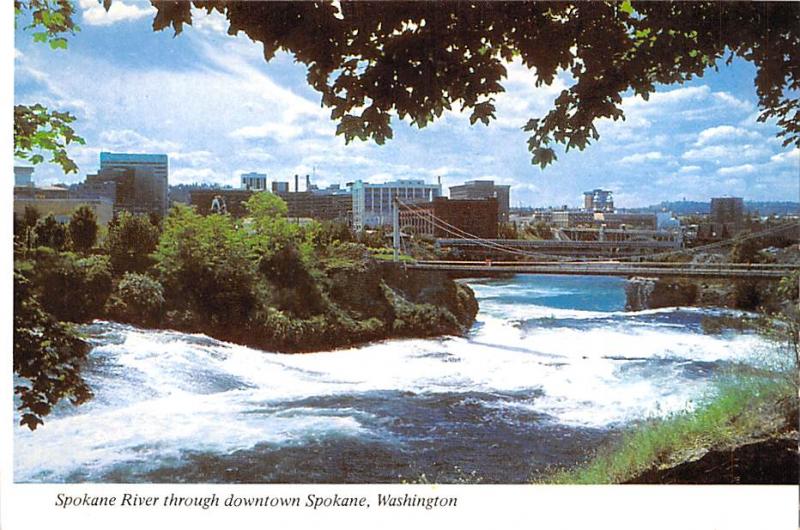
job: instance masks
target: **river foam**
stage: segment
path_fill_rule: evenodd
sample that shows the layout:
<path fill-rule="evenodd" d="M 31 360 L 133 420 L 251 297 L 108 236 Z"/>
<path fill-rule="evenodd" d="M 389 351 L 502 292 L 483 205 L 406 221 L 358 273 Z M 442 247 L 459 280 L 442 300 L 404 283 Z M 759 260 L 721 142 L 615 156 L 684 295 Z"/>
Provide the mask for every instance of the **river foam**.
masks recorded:
<path fill-rule="evenodd" d="M 673 308 L 627 313 L 620 306 L 621 281 L 601 278 L 596 283 L 544 278 L 476 282 L 475 287 L 481 307 L 475 327 L 468 337 L 415 340 L 392 340 L 344 350 L 297 355 L 274 354 L 219 341 L 201 335 L 147 330 L 100 321 L 87 328 L 95 345 L 85 374 L 97 397 L 79 408 L 61 404 L 36 432 L 15 428 L 15 481 L 195 480 L 216 482 L 218 474 L 197 475 L 197 458 L 208 468 L 236 469 L 246 457 L 275 464 L 252 475 L 233 475 L 235 481 L 385 481 L 396 475 L 365 466 L 364 476 L 338 470 L 273 474 L 298 458 L 295 449 L 314 447 L 322 465 L 338 458 L 351 444 L 367 457 L 378 460 L 372 467 L 401 468 L 447 461 L 493 466 L 482 471 L 488 476 L 505 469 L 507 458 L 554 463 L 580 455 L 580 445 L 639 419 L 685 409 L 706 393 L 715 374 L 735 366 L 767 366 L 775 347 L 754 334 L 704 335 L 697 324 L 708 311 Z M 518 481 L 526 470 L 519 466 L 496 474 L 497 481 Z M 487 460 L 481 446 L 498 447 L 496 460 Z"/>

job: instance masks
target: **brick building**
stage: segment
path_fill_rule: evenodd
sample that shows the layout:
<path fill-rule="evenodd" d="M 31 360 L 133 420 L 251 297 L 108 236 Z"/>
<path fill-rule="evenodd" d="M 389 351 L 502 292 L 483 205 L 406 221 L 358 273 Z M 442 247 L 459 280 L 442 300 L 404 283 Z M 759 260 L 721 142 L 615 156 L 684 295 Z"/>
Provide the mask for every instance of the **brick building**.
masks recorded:
<path fill-rule="evenodd" d="M 450 199 L 443 197 L 438 197 L 432 201 L 413 205 L 413 212 L 406 209 L 400 209 L 400 224 L 401 230 L 411 232 L 418 235 L 441 238 L 450 238 L 471 237 L 452 233 L 459 230 L 478 237 L 489 239 L 496 238 L 498 233 L 498 202 L 496 198 L 476 199 Z M 457 228 L 457 230 L 447 227 L 442 223 L 436 223 L 434 218 Z"/>

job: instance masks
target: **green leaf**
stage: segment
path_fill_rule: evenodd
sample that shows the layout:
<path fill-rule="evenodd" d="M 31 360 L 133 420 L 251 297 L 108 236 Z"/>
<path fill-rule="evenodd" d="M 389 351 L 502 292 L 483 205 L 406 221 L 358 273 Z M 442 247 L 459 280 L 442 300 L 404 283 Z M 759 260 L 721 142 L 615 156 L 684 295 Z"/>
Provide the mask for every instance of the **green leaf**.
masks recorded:
<path fill-rule="evenodd" d="M 67 47 L 67 40 L 64 38 L 56 38 L 50 40 L 50 45 L 51 49 L 66 49 Z"/>

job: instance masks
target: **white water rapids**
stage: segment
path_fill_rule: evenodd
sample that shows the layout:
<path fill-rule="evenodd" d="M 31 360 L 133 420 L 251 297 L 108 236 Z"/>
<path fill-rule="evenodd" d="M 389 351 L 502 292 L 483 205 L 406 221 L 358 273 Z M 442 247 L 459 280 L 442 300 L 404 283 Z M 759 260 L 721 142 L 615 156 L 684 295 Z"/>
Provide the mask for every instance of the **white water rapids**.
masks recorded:
<path fill-rule="evenodd" d="M 144 330 L 109 322 L 97 322 L 87 329 L 95 346 L 85 372 L 96 398 L 78 408 L 64 403 L 34 432 L 15 426 L 14 479 L 21 482 L 124 481 L 253 482 L 382 482 L 425 472 L 447 479 L 452 468 L 474 470 L 496 482 L 518 482 L 543 465 L 570 463 L 629 422 L 686 408 L 711 390 L 713 377 L 731 367 L 765 368 L 775 361 L 775 346 L 755 334 L 703 334 L 698 321 L 712 310 L 674 308 L 625 313 L 622 280 L 602 278 L 519 277 L 472 283 L 481 306 L 478 321 L 468 337 L 425 340 L 392 340 L 345 350 L 297 355 L 275 354 L 185 333 Z"/>

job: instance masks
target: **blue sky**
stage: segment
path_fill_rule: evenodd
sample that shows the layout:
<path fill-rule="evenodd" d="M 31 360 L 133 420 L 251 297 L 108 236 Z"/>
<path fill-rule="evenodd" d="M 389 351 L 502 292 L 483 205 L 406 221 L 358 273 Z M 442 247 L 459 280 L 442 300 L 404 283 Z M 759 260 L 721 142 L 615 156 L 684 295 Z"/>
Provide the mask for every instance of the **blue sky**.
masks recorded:
<path fill-rule="evenodd" d="M 613 189 L 617 206 L 634 207 L 675 199 L 706 200 L 713 196 L 735 195 L 750 200 L 800 200 L 800 150 L 781 146 L 775 125 L 758 123 L 753 67 L 742 60 L 684 85 L 664 86 L 646 102 L 633 96 L 625 99 L 626 122 L 599 122 L 600 139 L 585 150 L 559 154 L 558 162 L 544 170 L 532 165 L 521 126 L 530 118 L 544 115 L 555 96 L 571 82 L 563 75 L 550 87 L 534 88 L 532 74 L 518 64 L 508 65 L 507 92 L 497 97 L 497 119 L 489 126 L 469 126 L 468 115 L 455 112 L 421 130 L 394 119 L 395 138 L 382 146 L 358 141 L 346 147 L 316 92 L 305 83 L 305 68 L 283 53 L 266 64 L 259 45 L 242 34 L 228 37 L 225 18 L 196 13 L 194 25 L 175 38 L 171 30 L 152 32 L 153 9 L 146 2 L 116 0 L 107 14 L 96 0 L 77 0 L 79 32 L 69 39 L 69 50 L 52 51 L 18 28 L 15 37 L 15 102 L 39 102 L 77 115 L 76 129 L 88 142 L 69 150 L 81 172 L 65 176 L 55 165 L 38 165 L 34 177 L 38 183 L 76 182 L 97 170 L 101 150 L 168 153 L 170 160 L 170 183 L 215 182 L 237 186 L 241 172 L 266 172 L 271 180 L 290 180 L 295 173 L 312 175 L 319 186 L 359 179 L 377 182 L 397 178 L 442 178 L 445 187 L 468 180 L 488 178 L 511 186 L 511 205 L 580 205 L 584 189 Z"/>

